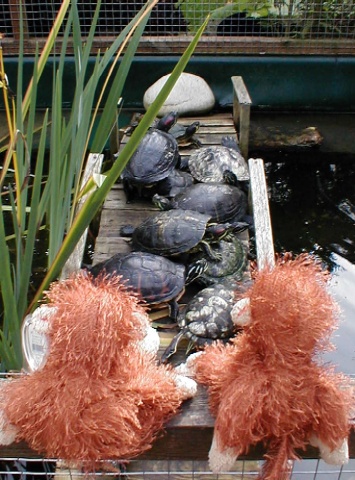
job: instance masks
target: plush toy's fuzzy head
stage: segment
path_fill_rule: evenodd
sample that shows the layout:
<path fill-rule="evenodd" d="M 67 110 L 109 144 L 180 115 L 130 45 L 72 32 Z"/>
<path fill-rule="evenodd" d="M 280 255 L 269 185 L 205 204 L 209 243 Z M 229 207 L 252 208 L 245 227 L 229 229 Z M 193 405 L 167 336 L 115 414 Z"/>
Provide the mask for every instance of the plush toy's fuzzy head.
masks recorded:
<path fill-rule="evenodd" d="M 338 323 L 339 307 L 327 290 L 328 275 L 319 262 L 307 255 L 301 255 L 294 260 L 279 261 L 273 269 L 265 269 L 258 272 L 254 283 L 248 292 L 250 323 L 245 326 L 251 341 L 263 342 L 266 348 L 275 349 L 282 354 L 295 354 L 300 353 L 312 356 L 319 351 L 331 348 L 329 341 L 331 334 Z"/>
<path fill-rule="evenodd" d="M 53 283 L 47 296 L 44 319 L 48 324 L 49 351 L 45 364 L 31 374 L 4 383 L 0 397 L 0 441 L 8 443 L 7 432 L 15 435 L 17 440 L 24 440 L 35 450 L 51 458 L 60 458 L 75 462 L 94 462 L 107 459 L 128 459 L 150 448 L 154 439 L 165 423 L 178 409 L 182 401 L 195 393 L 195 383 L 190 378 L 188 386 L 174 373 L 172 367 L 157 364 L 156 354 L 158 333 L 151 328 L 149 318 L 138 297 L 126 289 L 119 277 L 93 279 L 90 275 L 81 274 L 62 281 Z"/>

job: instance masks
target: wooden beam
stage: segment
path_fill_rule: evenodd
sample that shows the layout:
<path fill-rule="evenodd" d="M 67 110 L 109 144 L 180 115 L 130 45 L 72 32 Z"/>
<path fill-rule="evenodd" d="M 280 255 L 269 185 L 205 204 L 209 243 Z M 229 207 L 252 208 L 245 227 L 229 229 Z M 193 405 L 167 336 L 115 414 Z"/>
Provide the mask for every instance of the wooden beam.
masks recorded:
<path fill-rule="evenodd" d="M 264 163 L 262 159 L 258 158 L 259 159 L 249 159 L 248 163 L 249 167 L 250 177 L 251 204 L 253 211 L 254 226 L 255 232 L 257 258 L 258 268 L 261 269 L 266 266 L 273 267 L 275 262 L 275 256 L 272 231 L 267 188 L 264 167 Z"/>
<path fill-rule="evenodd" d="M 233 88 L 233 120 L 238 134 L 240 150 L 244 158 L 247 159 L 248 155 L 249 145 L 250 114 L 250 110 L 252 102 L 247 89 L 241 76 L 235 76 L 231 77 Z"/>
<path fill-rule="evenodd" d="M 85 249 L 86 242 L 88 229 L 86 229 L 84 233 L 80 239 L 74 250 L 67 261 L 61 273 L 60 279 L 66 278 L 72 273 L 79 271 L 82 265 L 82 261 Z M 91 176 L 96 173 L 100 173 L 104 156 L 103 154 L 97 154 L 93 153 L 89 154 L 86 166 L 84 171 L 81 186 L 82 189 L 86 185 Z M 90 193 L 86 193 L 79 201 L 77 213 L 79 212 L 87 198 Z"/>

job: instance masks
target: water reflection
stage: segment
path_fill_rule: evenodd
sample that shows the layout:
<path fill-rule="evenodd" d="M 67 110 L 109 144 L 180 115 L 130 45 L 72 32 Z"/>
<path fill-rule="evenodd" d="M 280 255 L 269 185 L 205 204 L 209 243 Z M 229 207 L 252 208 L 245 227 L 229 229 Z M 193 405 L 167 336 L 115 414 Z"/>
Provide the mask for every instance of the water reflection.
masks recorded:
<path fill-rule="evenodd" d="M 265 162 L 270 201 L 270 210 L 276 251 L 310 252 L 320 257 L 328 266 L 332 274 L 331 288 L 343 312 L 339 328 L 335 333 L 333 341 L 337 349 L 327 354 L 326 359 L 333 361 L 342 372 L 355 375 L 355 302 L 353 293 L 355 289 L 355 191 L 354 187 L 355 173 L 355 163 L 341 160 L 335 161 L 316 160 L 300 155 L 281 163 L 273 162 Z"/>
<path fill-rule="evenodd" d="M 355 374 L 355 300 L 354 296 L 355 278 L 355 266 L 347 260 L 338 254 L 334 253 L 332 255 L 333 264 L 335 265 L 332 272 L 331 287 L 332 291 L 342 310 L 342 316 L 338 329 L 334 335 L 333 340 L 336 350 L 326 355 L 333 363 L 337 365 L 340 370 L 348 374 Z"/>

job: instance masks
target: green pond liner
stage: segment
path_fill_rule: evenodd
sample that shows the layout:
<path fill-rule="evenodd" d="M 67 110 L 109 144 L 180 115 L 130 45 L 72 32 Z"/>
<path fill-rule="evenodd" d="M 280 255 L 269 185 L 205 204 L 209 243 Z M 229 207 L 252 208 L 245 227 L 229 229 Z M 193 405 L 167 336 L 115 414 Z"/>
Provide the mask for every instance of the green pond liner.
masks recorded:
<path fill-rule="evenodd" d="M 302 55 L 293 56 L 247 55 L 232 56 L 228 55 L 210 56 L 195 55 L 186 67 L 186 72 L 197 74 L 205 79 L 212 89 L 216 99 L 216 110 L 231 108 L 233 99 L 231 76 L 242 76 L 251 97 L 254 109 L 324 111 L 355 112 L 355 57 L 350 56 Z M 145 90 L 158 79 L 172 70 L 179 58 L 178 56 L 137 56 L 134 60 L 123 92 L 124 108 L 138 110 L 143 108 L 142 102 Z M 47 63 L 40 83 L 38 109 L 50 107 L 54 56 Z M 66 87 L 63 92 L 63 106 L 70 108 L 75 88 L 75 72 L 74 59 L 68 55 L 65 67 L 64 80 Z M 18 58 L 5 56 L 5 68 L 11 85 L 16 85 L 17 66 Z M 26 84 L 32 76 L 33 57 L 25 57 L 24 62 L 24 79 Z"/>

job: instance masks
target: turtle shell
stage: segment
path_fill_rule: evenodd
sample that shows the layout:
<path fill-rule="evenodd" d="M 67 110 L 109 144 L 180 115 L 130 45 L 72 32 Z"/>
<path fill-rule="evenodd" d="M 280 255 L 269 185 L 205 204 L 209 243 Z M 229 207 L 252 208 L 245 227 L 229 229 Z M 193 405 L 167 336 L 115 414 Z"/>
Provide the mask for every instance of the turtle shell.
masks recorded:
<path fill-rule="evenodd" d="M 212 221 L 220 222 L 235 221 L 239 221 L 246 215 L 247 207 L 247 198 L 244 192 L 236 186 L 218 183 L 198 183 L 187 187 L 179 194 L 175 196 L 171 204 L 172 208 L 177 208 L 197 211 L 210 216 Z"/>
<path fill-rule="evenodd" d="M 143 252 L 132 252 L 127 254 L 117 254 L 105 261 L 97 264 L 90 270 L 93 275 L 96 276 L 104 272 L 109 275 L 117 275 L 121 276 L 128 286 L 141 295 L 141 296 L 149 305 L 167 303 L 174 299 L 178 299 L 184 291 L 186 270 L 184 265 L 172 261 L 166 258 L 161 256 Z"/>
<path fill-rule="evenodd" d="M 231 146 L 226 146 L 222 144 L 204 147 L 197 150 L 191 154 L 188 160 L 188 168 L 195 179 L 200 182 L 216 182 L 223 183 L 223 176 L 225 171 L 228 170 L 232 171 L 236 176 L 239 181 L 245 181 L 249 180 L 249 173 L 247 163 L 237 148 L 237 143 L 235 148 L 231 148 Z M 223 138 L 221 143 L 225 142 L 228 145 L 232 145 L 231 141 L 226 142 Z"/>
<path fill-rule="evenodd" d="M 154 190 L 154 194 L 157 194 L 171 198 L 175 197 L 177 195 L 182 192 L 188 187 L 193 184 L 194 180 L 191 174 L 187 172 L 181 171 L 174 168 L 171 173 L 165 178 L 156 184 Z"/>
<path fill-rule="evenodd" d="M 217 284 L 210 287 L 206 287 L 199 292 L 191 299 L 178 316 L 178 324 L 185 336 L 198 346 L 202 346 L 218 339 L 224 339 L 229 338 L 235 334 L 235 328 L 231 316 L 231 311 L 235 301 L 235 296 L 234 289 L 224 284 Z"/>
<path fill-rule="evenodd" d="M 205 288 L 196 293 L 186 305 L 179 313 L 177 317 L 177 322 L 180 330 L 173 338 L 168 346 L 162 354 L 161 361 L 165 362 L 177 352 L 177 347 L 181 339 L 185 337 L 191 341 L 190 343 L 199 348 L 218 340 L 227 341 L 237 333 L 237 329 L 232 320 L 231 313 L 233 307 L 237 300 L 239 300 L 250 286 L 250 281 L 240 283 L 234 280 L 229 280 L 220 282 Z"/>
<path fill-rule="evenodd" d="M 213 250 L 219 252 L 220 261 L 215 261 L 205 255 L 205 258 L 207 263 L 207 267 L 202 275 L 198 279 L 199 282 L 205 285 L 210 285 L 228 279 L 241 280 L 248 264 L 247 257 L 248 252 L 247 248 L 238 237 L 235 237 L 231 240 L 226 241 L 222 239 L 216 246 L 213 246 Z"/>
<path fill-rule="evenodd" d="M 177 210 L 162 211 L 150 216 L 134 229 L 132 236 L 132 245 L 135 250 L 140 250 L 165 256 L 176 255 L 193 250 L 201 241 L 205 235 L 206 227 L 210 219 L 209 215 L 202 214 L 198 212 L 188 210 L 176 209 Z"/>
<path fill-rule="evenodd" d="M 151 127 L 146 134 L 135 152 L 132 156 L 128 164 L 123 171 L 121 177 L 125 181 L 135 185 L 152 185 L 168 176 L 176 166 L 180 158 L 177 141 L 171 134 Z"/>

